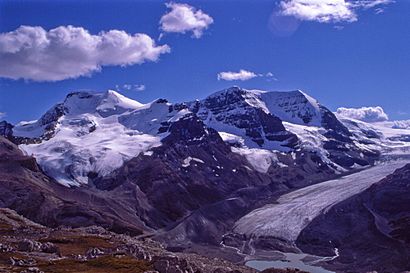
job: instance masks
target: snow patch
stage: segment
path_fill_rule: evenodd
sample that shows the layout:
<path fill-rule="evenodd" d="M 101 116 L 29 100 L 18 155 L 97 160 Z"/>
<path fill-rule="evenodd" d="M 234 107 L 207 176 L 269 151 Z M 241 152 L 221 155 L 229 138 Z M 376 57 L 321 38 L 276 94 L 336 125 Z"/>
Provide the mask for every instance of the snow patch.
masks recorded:
<path fill-rule="evenodd" d="M 204 161 L 198 158 L 192 157 L 188 157 L 183 160 L 182 167 L 186 168 L 186 167 L 190 166 L 192 161 L 203 164 L 205 163 Z"/>
<path fill-rule="evenodd" d="M 272 151 L 262 149 L 258 149 L 240 148 L 233 147 L 231 148 L 232 152 L 239 154 L 245 157 L 250 165 L 257 171 L 262 173 L 266 173 L 271 165 L 273 164 L 271 163 L 279 163 L 278 159 L 275 153 Z"/>

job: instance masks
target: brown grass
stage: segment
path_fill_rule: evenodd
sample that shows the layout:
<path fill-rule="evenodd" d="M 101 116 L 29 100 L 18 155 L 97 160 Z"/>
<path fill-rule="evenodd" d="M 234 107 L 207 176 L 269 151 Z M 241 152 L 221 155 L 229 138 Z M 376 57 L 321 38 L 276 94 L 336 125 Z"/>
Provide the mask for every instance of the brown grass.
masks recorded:
<path fill-rule="evenodd" d="M 150 270 L 152 270 L 152 266 L 148 261 L 138 260 L 132 257 L 127 256 L 121 257 L 108 256 L 104 256 L 95 259 L 83 262 L 79 261 L 65 259 L 63 260 L 55 261 L 49 264 L 40 264 L 39 268 L 45 272 L 60 273 L 128 273 L 140 273 Z"/>
<path fill-rule="evenodd" d="M 50 237 L 39 240 L 42 242 L 51 242 L 58 246 L 60 250 L 61 255 L 65 256 L 75 254 L 85 254 L 87 250 L 94 247 L 99 248 L 112 248 L 116 247 L 108 239 L 100 237 L 94 236 L 80 236 L 72 235 L 74 236 L 54 237 L 56 238 Z"/>

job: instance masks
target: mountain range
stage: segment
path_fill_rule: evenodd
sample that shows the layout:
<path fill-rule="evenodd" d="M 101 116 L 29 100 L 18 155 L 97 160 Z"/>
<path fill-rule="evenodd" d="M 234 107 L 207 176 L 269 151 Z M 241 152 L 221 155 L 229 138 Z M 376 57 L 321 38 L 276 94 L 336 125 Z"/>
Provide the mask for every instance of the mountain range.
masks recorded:
<path fill-rule="evenodd" d="M 78 227 L 97 225 L 117 233 L 126 233 L 133 236 L 147 236 L 159 241 L 172 251 L 193 252 L 227 258 L 235 261 L 260 258 L 269 251 L 302 252 L 318 256 L 338 256 L 322 262 L 324 267 L 336 270 L 399 272 L 410 269 L 407 259 L 410 247 L 408 228 L 410 196 L 406 192 L 410 186 L 409 168 L 410 158 L 410 129 L 395 127 L 393 122 L 368 123 L 336 114 L 302 91 L 276 92 L 243 89 L 235 86 L 210 95 L 202 100 L 174 103 L 162 98 L 145 104 L 132 100 L 114 91 L 101 92 L 74 92 L 67 95 L 64 101 L 55 105 L 37 120 L 15 124 L 0 121 L 0 207 L 10 208 L 33 221 L 54 228 L 61 226 Z M 388 262 L 390 251 L 394 251 L 395 259 Z"/>

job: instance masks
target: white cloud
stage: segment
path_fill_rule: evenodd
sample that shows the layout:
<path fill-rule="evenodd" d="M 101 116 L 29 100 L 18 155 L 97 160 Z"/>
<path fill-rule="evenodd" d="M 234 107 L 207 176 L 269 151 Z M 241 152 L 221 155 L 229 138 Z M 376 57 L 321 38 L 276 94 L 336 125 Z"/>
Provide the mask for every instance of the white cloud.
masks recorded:
<path fill-rule="evenodd" d="M 384 9 L 382 8 L 379 8 L 375 9 L 375 11 L 376 14 L 380 14 L 384 13 Z"/>
<path fill-rule="evenodd" d="M 301 20 L 324 22 L 329 22 L 333 21 L 337 22 L 342 21 L 353 21 L 357 20 L 356 15 L 352 9 L 350 4 L 344 0 L 291 0 L 289 1 L 282 1 L 280 5 L 283 15 L 293 16 Z"/>
<path fill-rule="evenodd" d="M 265 74 L 258 73 L 258 74 L 254 72 L 242 69 L 238 71 L 240 72 L 235 72 L 229 71 L 225 72 L 221 72 L 217 74 L 217 79 L 219 80 L 223 80 L 230 81 L 239 80 L 243 81 L 258 77 L 264 77 L 269 81 L 273 81 L 271 80 L 277 81 L 277 79 L 272 72 L 268 72 Z"/>
<path fill-rule="evenodd" d="M 118 91 L 124 90 L 129 91 L 144 91 L 146 88 L 147 87 L 143 84 L 123 84 L 122 86 L 118 85 L 115 86 L 115 89 Z"/>
<path fill-rule="evenodd" d="M 0 112 L 0 119 L 4 118 L 6 115 L 6 113 L 2 112 Z"/>
<path fill-rule="evenodd" d="M 144 91 L 146 88 L 146 86 L 142 84 L 138 84 L 134 85 L 134 90 L 139 91 Z"/>
<path fill-rule="evenodd" d="M 243 81 L 248 80 L 259 76 L 256 73 L 249 71 L 241 69 L 239 72 L 230 72 L 232 71 L 224 72 L 219 72 L 217 76 L 218 80 L 223 80 L 230 81 L 239 80 Z"/>
<path fill-rule="evenodd" d="M 201 10 L 197 10 L 197 9 L 187 4 L 175 3 L 167 3 L 166 7 L 172 10 L 162 16 L 160 20 L 160 29 L 165 32 L 185 33 L 192 31 L 194 37 L 199 39 L 202 35 L 204 30 L 208 28 L 209 25 L 213 23 L 213 18 Z"/>
<path fill-rule="evenodd" d="M 337 114 L 344 117 L 355 119 L 367 122 L 373 122 L 386 121 L 389 119 L 387 114 L 384 111 L 382 107 L 378 106 L 374 107 L 370 107 L 354 108 L 338 108 L 337 110 Z"/>
<path fill-rule="evenodd" d="M 340 22 L 353 22 L 358 20 L 357 11 L 361 9 L 368 9 L 383 5 L 389 4 L 393 2 L 392 0 L 320 0 L 282 0 L 279 4 L 280 14 L 287 16 L 292 16 L 303 21 L 315 21 L 323 23 Z"/>
<path fill-rule="evenodd" d="M 272 72 L 269 72 L 264 75 L 262 74 L 263 75 L 259 74 L 259 75 L 263 77 L 263 76 L 267 78 L 267 81 L 273 81 L 271 80 L 275 81 L 279 81 L 278 80 Z"/>
<path fill-rule="evenodd" d="M 352 3 L 357 7 L 361 7 L 366 8 L 366 9 L 375 7 L 380 5 L 384 5 L 394 3 L 394 1 L 392 0 L 357 0 Z"/>
<path fill-rule="evenodd" d="M 0 77 L 15 79 L 25 79 L 37 81 L 57 81 L 87 75 L 100 70 L 104 66 L 124 66 L 143 63 L 149 61 L 157 61 L 160 55 L 171 51 L 168 45 L 156 45 L 154 40 L 148 35 L 139 33 L 132 35 L 120 30 L 112 30 L 92 35 L 83 27 L 61 26 L 47 31 L 41 27 L 21 26 L 17 30 L 5 33 L 0 33 Z"/>

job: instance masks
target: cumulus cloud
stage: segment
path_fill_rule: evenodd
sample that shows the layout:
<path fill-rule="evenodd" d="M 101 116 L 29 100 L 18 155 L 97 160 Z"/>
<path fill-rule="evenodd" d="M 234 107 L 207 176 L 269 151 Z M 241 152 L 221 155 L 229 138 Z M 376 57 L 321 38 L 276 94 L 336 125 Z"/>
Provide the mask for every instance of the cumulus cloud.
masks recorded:
<path fill-rule="evenodd" d="M 188 32 L 192 32 L 194 38 L 200 38 L 209 25 L 213 23 L 213 18 L 199 9 L 199 10 L 187 4 L 175 3 L 167 3 L 166 6 L 171 10 L 162 16 L 160 20 L 160 29 L 165 32 L 184 33 Z"/>
<path fill-rule="evenodd" d="M 249 71 L 241 69 L 239 72 L 234 72 L 230 71 L 224 72 L 219 72 L 217 76 L 218 80 L 223 80 L 230 81 L 239 80 L 243 81 L 248 80 L 259 76 L 256 73 Z"/>
<path fill-rule="evenodd" d="M 357 11 L 361 9 L 368 9 L 392 3 L 394 0 L 320 0 L 282 0 L 279 4 L 280 9 L 279 14 L 287 16 L 292 16 L 303 21 L 315 21 L 323 23 L 338 22 L 353 22 L 358 20 Z"/>
<path fill-rule="evenodd" d="M 148 35 L 139 33 L 132 35 L 120 30 L 112 30 L 105 32 L 101 32 L 96 35 L 90 34 L 87 29 L 68 25 L 55 28 L 48 31 L 41 27 L 21 26 L 13 31 L 0 34 L 0 77 L 15 79 L 24 79 L 38 81 L 57 81 L 87 75 L 100 70 L 104 66 L 123 66 L 139 64 L 149 61 L 157 61 L 161 54 L 170 52 L 169 45 L 156 45 L 154 40 Z"/>
<path fill-rule="evenodd" d="M 384 111 L 382 107 L 378 106 L 374 107 L 370 107 L 354 108 L 338 108 L 337 110 L 337 114 L 344 117 L 355 119 L 367 122 L 373 122 L 386 121 L 389 119 L 387 114 Z"/>
<path fill-rule="evenodd" d="M 393 129 L 410 129 L 410 120 L 402 120 L 400 121 L 394 121 L 393 125 L 392 126 Z"/>
<path fill-rule="evenodd" d="M 147 87 L 143 84 L 123 84 L 122 86 L 118 85 L 115 86 L 116 90 L 119 91 L 123 90 L 130 91 L 144 91 L 146 88 Z"/>

